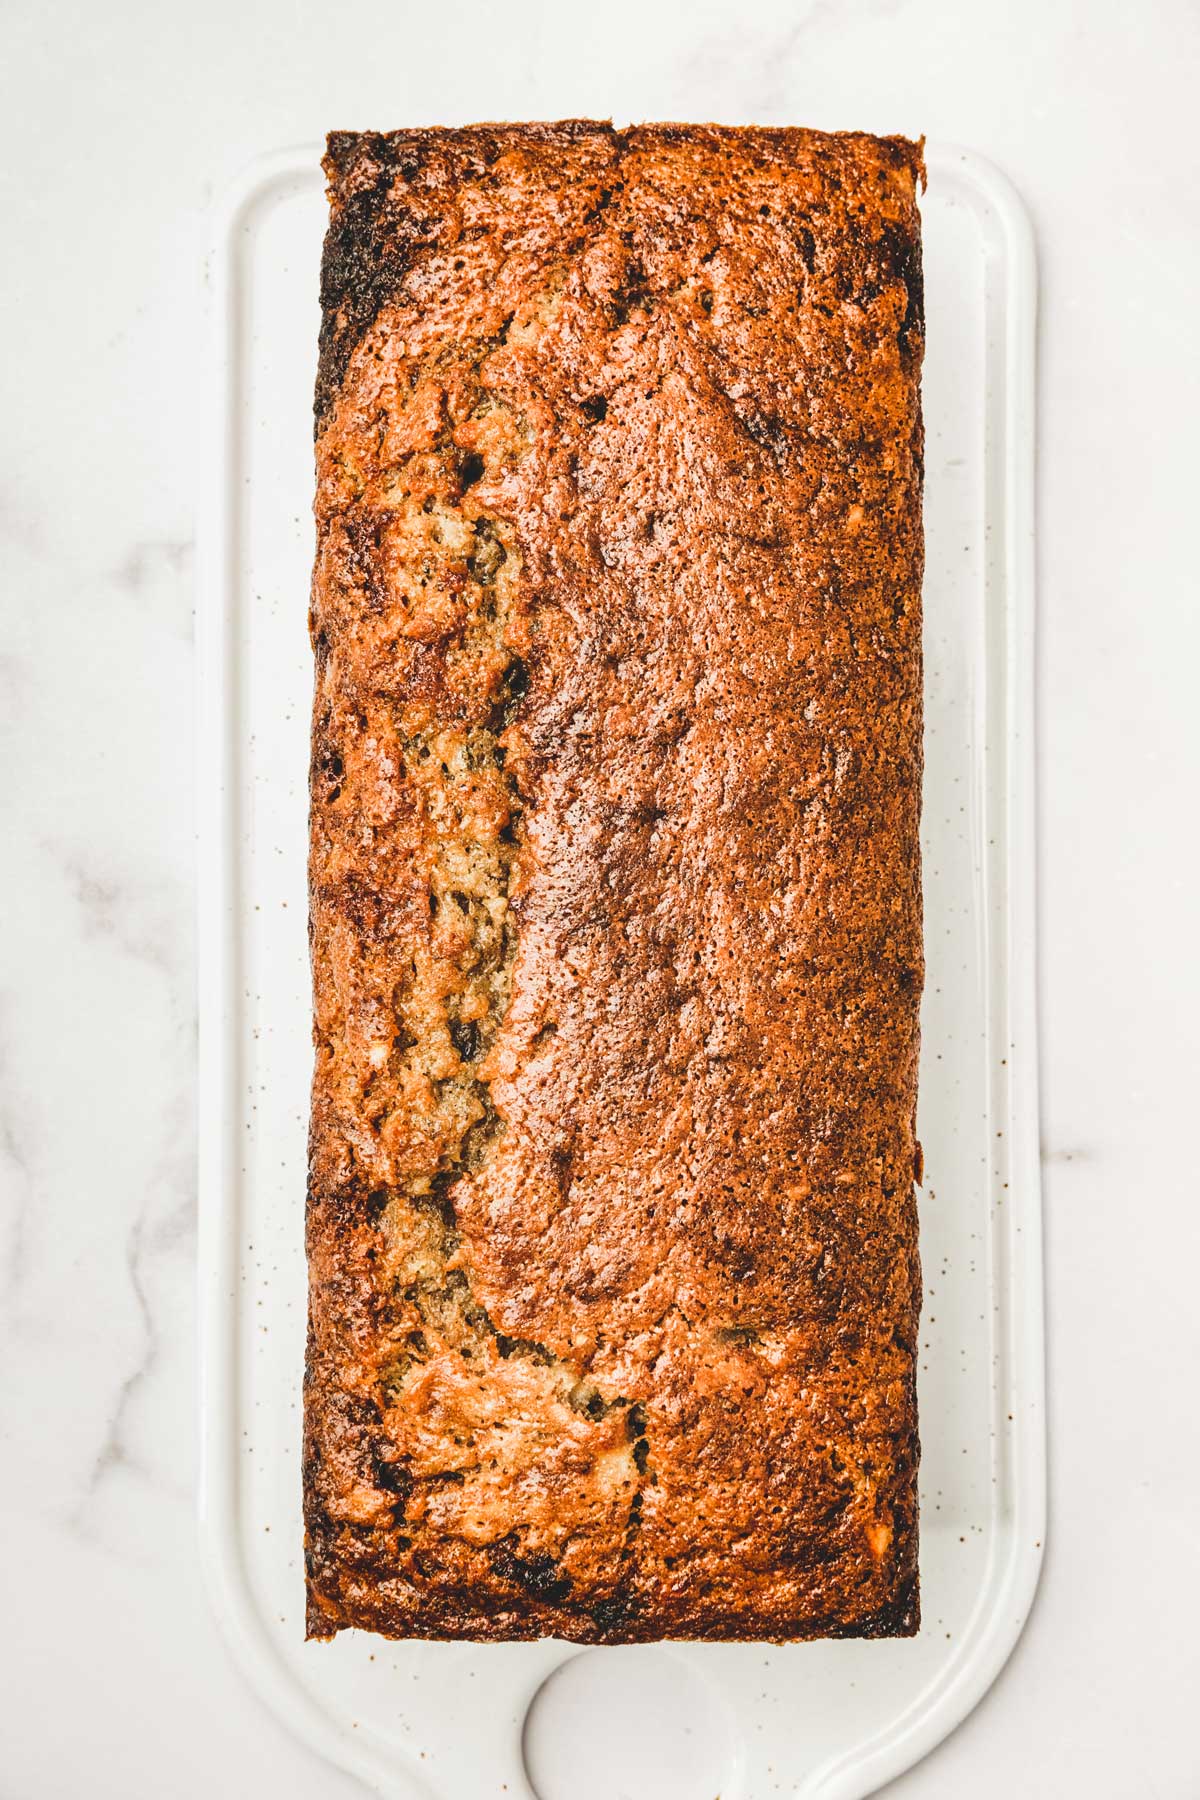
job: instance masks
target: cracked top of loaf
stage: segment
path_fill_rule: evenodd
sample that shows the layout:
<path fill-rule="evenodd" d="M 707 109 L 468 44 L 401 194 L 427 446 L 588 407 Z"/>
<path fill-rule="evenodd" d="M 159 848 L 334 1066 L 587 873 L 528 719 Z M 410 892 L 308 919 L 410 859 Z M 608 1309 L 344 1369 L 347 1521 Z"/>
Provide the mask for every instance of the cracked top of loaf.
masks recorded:
<path fill-rule="evenodd" d="M 858 134 L 575 122 L 331 135 L 318 386 L 311 881 L 315 1040 L 308 1234 L 311 1279 L 304 1466 L 310 1635 L 358 1626 L 397 1636 L 629 1640 L 910 1634 L 918 1624 L 914 1365 L 919 1301 L 914 1122 L 922 961 L 918 840 L 921 763 L 920 147 Z"/>

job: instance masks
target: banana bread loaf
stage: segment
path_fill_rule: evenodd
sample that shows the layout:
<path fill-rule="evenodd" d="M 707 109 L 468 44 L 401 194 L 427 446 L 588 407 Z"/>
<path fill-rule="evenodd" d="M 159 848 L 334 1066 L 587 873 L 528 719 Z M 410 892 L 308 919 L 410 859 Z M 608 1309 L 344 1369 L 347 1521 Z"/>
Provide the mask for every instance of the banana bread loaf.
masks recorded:
<path fill-rule="evenodd" d="M 917 144 L 867 135 L 576 122 L 332 135 L 318 382 L 311 907 L 316 1052 L 308 1210 L 310 1304 L 304 1467 L 310 1636 L 356 1626 L 397 1636 L 606 1640 L 906 1635 L 918 1628 L 915 1360 L 919 1300 L 914 1129 L 922 959 L 920 919 L 922 320 Z"/>

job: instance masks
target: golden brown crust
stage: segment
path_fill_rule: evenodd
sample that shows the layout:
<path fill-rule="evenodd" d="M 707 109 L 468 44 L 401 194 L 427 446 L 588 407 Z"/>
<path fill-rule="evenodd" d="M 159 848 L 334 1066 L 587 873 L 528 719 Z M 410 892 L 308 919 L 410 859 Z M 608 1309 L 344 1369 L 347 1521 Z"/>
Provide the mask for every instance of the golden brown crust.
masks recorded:
<path fill-rule="evenodd" d="M 919 147 L 895 138 L 575 122 L 331 137 L 318 419 L 311 889 L 316 1048 L 308 1225 L 311 1286 L 304 1459 L 310 1634 L 361 1626 L 396 1636 L 609 1640 L 909 1634 L 918 1624 L 914 1360 L 919 1299 L 913 1134 L 922 966 L 919 881 L 921 517 Z"/>

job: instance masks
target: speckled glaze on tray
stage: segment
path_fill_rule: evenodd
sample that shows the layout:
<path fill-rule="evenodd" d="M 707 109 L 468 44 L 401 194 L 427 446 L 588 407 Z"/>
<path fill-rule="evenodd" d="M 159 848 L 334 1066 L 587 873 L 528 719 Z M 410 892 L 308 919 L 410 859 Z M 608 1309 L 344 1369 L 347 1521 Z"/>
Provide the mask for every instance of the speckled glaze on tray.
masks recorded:
<path fill-rule="evenodd" d="M 1026 223 L 1005 183 L 973 159 L 931 149 L 924 213 L 928 338 L 925 384 L 927 486 L 925 875 L 928 959 L 919 1133 L 927 1153 L 921 1241 L 927 1294 L 921 1339 L 923 1631 L 912 1641 L 577 1650 L 556 1641 L 500 1646 L 385 1644 L 349 1631 L 333 1645 L 304 1644 L 299 1504 L 299 1385 L 304 1339 L 303 1191 L 304 1103 L 309 1057 L 304 871 L 309 666 L 294 625 L 310 559 L 308 413 L 316 339 L 315 278 L 325 217 L 317 154 L 285 157 L 252 173 L 227 207 L 218 235 L 215 391 L 220 405 L 216 487 L 205 537 L 201 700 L 203 1539 L 216 1604 L 247 1674 L 294 1729 L 382 1793 L 470 1800 L 495 1794 L 595 1800 L 618 1791 L 684 1800 L 701 1772 L 725 1800 L 780 1794 L 861 1796 L 915 1761 L 970 1709 L 1011 1650 L 1036 1586 L 1044 1517 L 1039 1206 L 1032 964 L 1031 549 L 1033 263 Z M 581 1723 L 616 1704 L 624 1725 L 578 1757 Z"/>

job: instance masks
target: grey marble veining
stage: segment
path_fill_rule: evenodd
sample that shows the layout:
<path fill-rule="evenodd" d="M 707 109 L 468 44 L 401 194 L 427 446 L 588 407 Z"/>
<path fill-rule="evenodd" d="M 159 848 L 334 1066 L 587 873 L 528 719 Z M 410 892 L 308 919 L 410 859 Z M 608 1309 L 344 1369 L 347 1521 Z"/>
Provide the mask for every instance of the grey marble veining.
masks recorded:
<path fill-rule="evenodd" d="M 1190 1720 L 1197 1582 L 1193 1514 L 1200 1463 L 1180 1420 L 1178 1377 L 1200 1354 L 1191 1272 L 1199 1251 L 1188 1127 L 1196 1091 L 1193 796 L 1198 785 L 1193 676 L 1200 644 L 1191 549 L 1194 296 L 1200 285 L 1193 116 L 1200 18 L 1185 0 L 1131 10 L 1046 0 L 964 7 L 955 0 L 694 1 L 569 10 L 542 0 L 439 8 L 350 6 L 337 20 L 310 0 L 93 7 L 82 0 L 19 0 L 6 11 L 3 309 L 6 401 L 0 455 L 0 837 L 6 926 L 0 940 L 0 1367 L 4 1792 L 27 1799 L 276 1794 L 314 1800 L 357 1792 L 267 1719 L 230 1663 L 205 1598 L 196 1553 L 193 666 L 197 516 L 216 447 L 207 427 L 206 206 L 250 157 L 343 126 L 548 114 L 753 119 L 923 132 L 991 154 L 1025 192 L 1038 230 L 1043 271 L 1040 513 L 1041 955 L 1053 1478 L 1049 1556 L 1034 1617 L 1007 1672 L 967 1725 L 894 1791 L 905 1796 L 1190 1793 L 1200 1778 Z"/>

